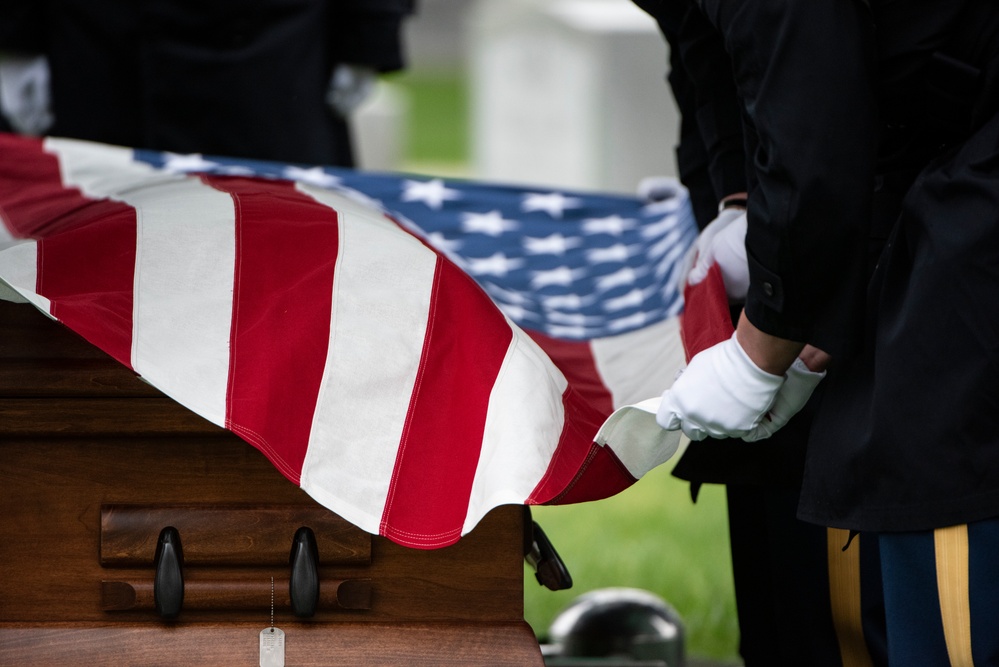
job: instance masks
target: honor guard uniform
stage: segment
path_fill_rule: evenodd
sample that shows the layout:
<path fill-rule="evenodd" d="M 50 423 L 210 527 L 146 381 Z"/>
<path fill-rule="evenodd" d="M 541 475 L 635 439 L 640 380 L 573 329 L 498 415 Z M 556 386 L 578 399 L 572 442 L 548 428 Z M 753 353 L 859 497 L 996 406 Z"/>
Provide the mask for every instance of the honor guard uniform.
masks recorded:
<path fill-rule="evenodd" d="M 770 438 L 749 445 L 741 440 L 707 438 L 690 444 L 672 474 L 690 482 L 693 498 L 702 483 L 720 483 L 726 486 L 730 543 L 740 637 L 739 653 L 747 667 L 781 665 L 837 666 L 850 664 L 853 654 L 866 655 L 871 664 L 883 661 L 883 634 L 878 596 L 880 581 L 876 549 L 865 544 L 862 575 L 860 565 L 861 540 L 853 540 L 849 553 L 842 552 L 849 535 L 796 519 L 810 414 L 800 414 Z M 681 114 L 681 133 L 676 155 L 680 180 L 688 188 L 700 228 L 733 212 L 725 206 L 745 207 L 748 166 L 744 148 L 743 119 L 731 62 L 721 35 L 692 1 L 682 0 L 634 0 L 656 19 L 670 46 L 670 85 Z M 862 621 L 844 613 L 843 601 L 859 594 L 861 582 L 875 593 L 863 596 L 868 604 L 865 639 Z M 843 569 L 841 561 L 856 558 L 857 569 Z M 741 302 L 733 307 L 733 321 L 737 320 Z"/>
<path fill-rule="evenodd" d="M 403 19 L 413 11 L 414 0 L 213 0 L 194 4 L 173 0 L 4 0 L 0 9 L 0 106 L 11 126 L 27 133 L 77 138 L 140 148 L 317 164 L 354 166 L 347 116 L 370 88 L 376 74 L 401 69 L 404 64 L 400 30 Z M 51 85 L 51 118 L 39 124 L 32 114 L 42 81 Z"/>
<path fill-rule="evenodd" d="M 808 443 L 799 517 L 876 541 L 880 552 L 888 664 L 997 664 L 999 649 L 999 410 L 999 383 L 994 382 L 999 352 L 999 309 L 992 304 L 999 289 L 999 112 L 999 21 L 995 4 L 970 1 L 943 4 L 917 1 L 818 2 L 703 0 L 700 7 L 723 34 L 754 135 L 746 244 L 750 282 L 746 306 L 734 338 L 696 355 L 682 377 L 664 395 L 659 423 L 699 439 L 712 435 L 752 440 L 785 422 L 806 403 L 812 388 L 791 365 L 798 354 L 809 372 L 829 368 Z"/>

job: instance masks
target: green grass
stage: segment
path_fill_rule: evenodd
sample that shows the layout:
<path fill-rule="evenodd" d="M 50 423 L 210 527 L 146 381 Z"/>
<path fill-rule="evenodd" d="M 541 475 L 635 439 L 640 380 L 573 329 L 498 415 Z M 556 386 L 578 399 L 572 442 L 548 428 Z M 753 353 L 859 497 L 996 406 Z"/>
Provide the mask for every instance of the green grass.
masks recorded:
<path fill-rule="evenodd" d="M 407 94 L 409 109 L 407 127 L 406 161 L 415 164 L 462 163 L 468 160 L 468 100 L 467 87 L 461 74 L 452 72 L 416 72 L 408 71 L 387 77 L 388 81 L 400 87 Z"/>
<path fill-rule="evenodd" d="M 627 491 L 603 501 L 569 506 L 532 508 L 533 515 L 565 562 L 573 578 L 573 588 L 555 593 L 537 584 L 530 567 L 525 568 L 525 617 L 541 640 L 553 620 L 575 597 L 596 588 L 629 587 L 649 590 L 666 600 L 682 616 L 687 634 L 687 654 L 736 662 L 738 635 L 730 561 L 724 493 L 722 486 L 704 485 L 696 505 L 690 501 L 688 484 L 669 475 L 670 463 L 654 470 Z"/>
<path fill-rule="evenodd" d="M 525 568 L 525 618 L 541 639 L 557 614 L 578 596 L 590 590 L 609 587 L 630 587 L 648 590 L 662 597 L 677 610 L 685 622 L 687 654 L 736 662 L 738 640 L 723 487 L 705 485 L 695 506 L 690 500 L 688 484 L 670 476 L 670 462 L 653 471 L 627 491 L 604 501 L 570 506 L 533 508 L 533 514 L 568 566 L 575 584 L 570 590 L 553 592 L 538 585 L 530 568 Z M 459 173 L 468 160 L 468 93 L 461 73 L 410 71 L 389 78 L 406 92 L 409 109 L 406 156 L 407 169 L 416 173 Z"/>

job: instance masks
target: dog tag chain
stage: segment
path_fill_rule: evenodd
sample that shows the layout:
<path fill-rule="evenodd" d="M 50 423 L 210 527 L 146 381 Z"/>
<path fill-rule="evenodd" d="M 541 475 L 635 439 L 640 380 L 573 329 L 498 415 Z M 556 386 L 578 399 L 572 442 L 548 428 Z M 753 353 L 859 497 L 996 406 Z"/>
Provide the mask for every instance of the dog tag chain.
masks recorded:
<path fill-rule="evenodd" d="M 270 627 L 263 629 L 259 636 L 259 667 L 285 667 L 285 633 L 274 626 L 274 580 L 272 576 L 271 581 L 271 622 Z"/>

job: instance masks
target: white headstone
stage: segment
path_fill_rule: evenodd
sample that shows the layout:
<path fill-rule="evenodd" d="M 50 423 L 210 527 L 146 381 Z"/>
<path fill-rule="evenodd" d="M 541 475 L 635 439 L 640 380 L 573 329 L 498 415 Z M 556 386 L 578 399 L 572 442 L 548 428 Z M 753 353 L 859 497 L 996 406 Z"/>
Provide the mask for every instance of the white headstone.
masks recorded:
<path fill-rule="evenodd" d="M 489 180 L 633 193 L 640 179 L 652 175 L 676 175 L 674 149 L 678 136 L 678 113 L 666 81 L 668 48 L 654 20 L 628 0 L 479 0 L 469 13 L 468 26 L 472 164 L 475 176 Z"/>
<path fill-rule="evenodd" d="M 400 170 L 404 160 L 404 149 L 406 138 L 406 117 L 408 113 L 408 99 L 405 91 L 398 86 L 384 81 L 379 81 L 371 95 L 359 106 L 350 119 L 350 125 L 356 164 L 358 168 L 366 170 L 385 171 Z"/>

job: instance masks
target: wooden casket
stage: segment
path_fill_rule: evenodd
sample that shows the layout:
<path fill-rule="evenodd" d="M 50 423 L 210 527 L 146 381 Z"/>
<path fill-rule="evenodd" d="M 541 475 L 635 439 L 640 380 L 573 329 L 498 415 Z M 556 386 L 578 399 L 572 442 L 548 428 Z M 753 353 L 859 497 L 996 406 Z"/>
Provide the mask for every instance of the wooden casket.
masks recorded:
<path fill-rule="evenodd" d="M 283 631 L 286 665 L 543 665 L 540 647 L 523 617 L 524 510 L 516 505 L 497 508 L 454 546 L 428 551 L 406 548 L 364 532 L 317 504 L 284 477 L 254 448 L 173 402 L 74 334 L 27 305 L 0 301 L 0 492 L 4 515 L 0 540 L 0 665 L 258 665 L 271 622 Z"/>

